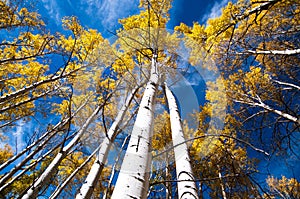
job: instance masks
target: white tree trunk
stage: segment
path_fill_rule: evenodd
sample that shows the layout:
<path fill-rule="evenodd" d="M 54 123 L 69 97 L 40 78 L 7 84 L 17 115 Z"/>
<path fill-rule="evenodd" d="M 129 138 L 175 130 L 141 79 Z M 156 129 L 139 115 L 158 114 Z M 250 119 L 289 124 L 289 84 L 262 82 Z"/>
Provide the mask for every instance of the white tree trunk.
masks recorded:
<path fill-rule="evenodd" d="M 188 148 L 186 144 L 182 128 L 179 112 L 174 95 L 173 94 L 168 87 L 165 82 L 165 88 L 168 105 L 170 113 L 170 117 L 172 136 L 173 146 L 177 146 L 174 149 L 175 160 L 176 168 L 178 193 L 178 198 L 183 199 L 198 199 L 197 188 L 194 181 L 194 176 L 191 167 L 190 160 L 188 152 Z"/>
<path fill-rule="evenodd" d="M 281 55 L 295 55 L 300 54 L 300 49 L 295 49 L 293 50 L 288 49 L 284 50 L 259 50 L 255 51 L 251 50 L 247 50 L 247 52 L 254 54 L 266 54 Z"/>
<path fill-rule="evenodd" d="M 111 199 L 128 199 L 137 198 L 142 199 L 147 197 L 148 190 L 149 184 L 149 176 L 151 161 L 151 138 L 153 130 L 153 103 L 155 95 L 158 82 L 158 76 L 156 66 L 156 60 L 157 56 L 153 56 L 152 61 L 151 72 L 150 79 L 146 87 L 137 115 L 128 146 L 120 171 L 113 193 Z"/>
<path fill-rule="evenodd" d="M 108 187 L 107 185 L 106 190 L 103 196 L 103 199 L 109 199 L 109 197 L 108 196 L 110 191 L 113 184 L 113 180 L 116 172 L 117 172 L 117 166 L 120 162 L 121 157 L 122 153 L 123 148 L 124 149 L 128 139 L 129 139 L 129 137 L 131 136 L 127 135 L 123 142 L 122 146 L 119 148 L 122 150 L 120 150 L 116 159 L 112 168 L 110 178 L 108 183 Z"/>
<path fill-rule="evenodd" d="M 218 175 L 220 182 L 221 190 L 223 199 L 227 199 L 225 188 L 225 186 L 223 182 L 223 178 L 222 180 L 223 177 L 221 172 L 220 169 L 219 165 L 217 165 L 218 171 Z"/>
<path fill-rule="evenodd" d="M 223 199 L 227 199 L 226 192 L 225 191 L 225 187 L 222 180 L 222 176 L 221 172 L 218 172 L 219 180 L 220 178 L 220 183 L 222 194 Z"/>
<path fill-rule="evenodd" d="M 25 165 L 23 166 L 21 171 L 16 175 L 9 179 L 11 180 L 7 182 L 0 188 L 0 193 L 10 186 L 17 180 L 20 178 L 29 171 L 33 168 L 38 164 L 42 162 L 45 158 L 56 150 L 64 141 L 62 141 L 55 146 L 49 150 L 44 154 L 38 158 L 30 164 L 26 166 Z"/>
<path fill-rule="evenodd" d="M 102 106 L 98 106 L 90 116 L 73 139 L 58 153 L 47 168 L 41 175 L 27 191 L 23 196 L 22 199 L 28 199 L 35 198 L 37 197 L 39 192 L 43 187 L 45 185 L 51 180 L 51 178 L 56 172 L 61 162 L 67 155 L 70 151 L 79 141 L 82 136 L 97 114 L 100 110 Z"/>
<path fill-rule="evenodd" d="M 99 150 L 99 146 L 81 165 L 74 170 L 70 176 L 64 180 L 64 182 L 57 186 L 57 187 L 54 191 L 49 198 L 49 199 L 53 199 L 58 198 L 59 195 L 63 190 L 71 181 L 80 170 L 90 161 L 97 152 Z"/>
<path fill-rule="evenodd" d="M 30 154 L 27 154 L 21 161 L 21 162 L 4 175 L 1 177 L 0 182 L 0 187 L 1 185 L 0 191 L 4 188 L 2 187 L 7 187 L 6 181 L 10 179 L 11 177 L 25 166 L 27 162 L 31 160 L 36 154 L 42 150 L 51 139 L 53 137 L 58 133 L 57 129 L 62 126 L 66 125 L 78 112 L 80 110 L 87 104 L 87 101 L 79 107 L 71 116 L 65 119 L 64 119 L 53 127 L 50 131 L 48 131 L 38 139 L 38 140 L 27 147 L 22 151 L 18 154 L 7 161 L 0 166 L 0 170 L 4 168 L 14 161 L 19 158 L 27 152 Z M 33 150 L 31 149 L 36 146 Z M 32 150 L 30 153 L 27 151 L 29 151 Z"/>
<path fill-rule="evenodd" d="M 79 193 L 77 194 L 76 199 L 87 199 L 91 198 L 92 193 L 101 175 L 101 173 L 103 169 L 108 156 L 109 151 L 112 145 L 117 134 L 118 129 L 122 121 L 135 94 L 138 90 L 140 86 L 136 86 L 138 87 L 134 88 L 127 98 L 125 102 L 114 121 L 109 130 L 101 145 L 97 156 L 95 161 L 92 166 L 86 180 L 82 186 Z"/>

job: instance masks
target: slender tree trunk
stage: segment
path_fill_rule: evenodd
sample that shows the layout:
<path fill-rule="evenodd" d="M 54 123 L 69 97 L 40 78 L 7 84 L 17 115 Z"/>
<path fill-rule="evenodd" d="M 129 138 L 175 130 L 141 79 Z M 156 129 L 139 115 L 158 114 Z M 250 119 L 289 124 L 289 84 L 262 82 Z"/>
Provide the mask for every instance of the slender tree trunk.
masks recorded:
<path fill-rule="evenodd" d="M 10 186 L 17 180 L 21 177 L 32 168 L 42 161 L 43 160 L 49 155 L 54 152 L 57 148 L 59 148 L 64 141 L 62 141 L 59 143 L 44 154 L 35 160 L 34 162 L 27 166 L 24 165 L 22 168 L 22 172 L 21 170 L 17 175 L 10 179 L 10 181 L 6 182 L 0 189 L 0 193 L 4 190 Z M 69 140 L 69 138 L 66 139 Z"/>
<path fill-rule="evenodd" d="M 39 192 L 43 187 L 45 185 L 50 182 L 52 176 L 56 174 L 57 169 L 61 162 L 67 155 L 73 147 L 77 144 L 84 133 L 88 127 L 94 119 L 99 111 L 101 110 L 102 106 L 98 106 L 90 116 L 82 127 L 74 138 L 60 151 L 52 161 L 45 171 L 42 174 L 27 191 L 22 197 L 22 199 L 28 199 L 35 198 L 37 197 Z"/>
<path fill-rule="evenodd" d="M 58 198 L 59 195 L 68 184 L 83 167 L 87 165 L 87 164 L 93 157 L 97 152 L 99 150 L 99 146 L 83 163 L 72 172 L 72 174 L 59 185 L 57 187 L 54 192 L 53 192 L 49 198 L 49 199 L 53 199 Z"/>
<path fill-rule="evenodd" d="M 176 165 L 177 182 L 178 198 L 183 199 L 197 199 L 198 197 L 196 185 L 194 181 L 194 176 L 191 167 L 190 160 L 188 152 L 188 148 L 186 144 L 182 128 L 179 112 L 174 95 L 173 94 L 168 87 L 165 82 L 165 90 L 169 108 L 170 114 L 170 120 L 171 124 L 172 136 L 173 146 L 178 146 L 174 148 L 175 161 Z"/>
<path fill-rule="evenodd" d="M 19 97 L 17 96 L 21 96 L 27 92 L 36 88 L 39 86 L 64 78 L 69 76 L 86 67 L 87 66 L 83 66 L 68 73 L 66 73 L 58 75 L 53 76 L 48 79 L 37 81 L 39 82 L 34 82 L 34 83 L 16 91 L 2 96 L 0 98 L 0 104 L 1 104 L 10 100 Z"/>
<path fill-rule="evenodd" d="M 153 131 L 153 109 L 154 99 L 157 87 L 158 82 L 157 65 L 156 61 L 157 55 L 154 55 L 152 59 L 150 79 L 146 87 L 137 115 L 128 146 L 120 171 L 112 196 L 112 199 L 127 199 L 138 198 L 143 199 L 147 197 L 148 190 L 149 186 L 149 176 L 151 161 L 151 138 Z"/>
<path fill-rule="evenodd" d="M 111 126 L 107 134 L 107 137 L 105 137 L 102 143 L 100 148 L 96 159 L 92 166 L 84 184 L 82 186 L 79 193 L 77 194 L 76 199 L 87 199 L 91 198 L 91 196 L 96 185 L 101 175 L 101 173 L 103 169 L 108 156 L 109 151 L 112 145 L 114 140 L 117 135 L 118 129 L 122 121 L 135 94 L 141 86 L 136 86 L 138 87 L 134 88 L 127 98 L 124 105 L 122 107 L 117 116 L 115 120 Z"/>
<path fill-rule="evenodd" d="M 169 190 L 170 186 L 170 182 L 169 184 L 168 180 L 171 180 L 169 178 L 170 173 L 169 175 L 170 170 L 169 172 L 169 170 L 168 159 L 169 161 L 168 156 L 168 152 L 166 152 L 165 157 L 166 166 L 165 170 L 165 174 L 166 178 L 165 178 L 167 181 L 165 182 L 166 192 L 166 197 L 164 198 L 169 199 L 171 198 L 170 189 Z"/>
<path fill-rule="evenodd" d="M 295 55 L 300 54 L 300 49 L 295 49 L 293 50 L 288 49 L 284 50 L 259 50 L 255 51 L 251 50 L 247 50 L 247 52 L 255 54 L 265 54 L 280 55 Z"/>
<path fill-rule="evenodd" d="M 114 177 L 117 170 L 117 166 L 120 162 L 121 157 L 123 149 L 124 149 L 128 139 L 129 139 L 129 135 L 127 135 L 123 142 L 122 147 L 121 145 L 120 151 L 113 166 L 110 178 L 105 193 L 103 197 L 103 199 L 108 199 L 109 197 L 109 196 L 111 189 Z"/>
<path fill-rule="evenodd" d="M 225 188 L 222 178 L 222 174 L 220 170 L 220 167 L 218 166 L 217 165 L 218 169 L 218 175 L 220 182 L 220 183 L 222 194 L 223 199 L 227 199 L 226 192 L 225 193 Z"/>
<path fill-rule="evenodd" d="M 2 165 L 0 166 L 0 170 L 4 168 L 11 163 L 23 155 L 35 146 L 36 146 L 27 156 L 23 158 L 21 162 L 4 175 L 1 177 L 0 182 L 0 190 L 2 190 L 2 186 L 8 186 L 4 183 L 8 180 L 16 173 L 24 167 L 28 161 L 30 161 L 36 154 L 42 150 L 51 139 L 53 137 L 57 134 L 59 128 L 65 125 L 70 122 L 70 121 L 78 112 L 80 110 L 87 104 L 85 103 L 79 107 L 71 116 L 63 120 L 56 125 L 49 131 L 48 131 L 38 139 L 38 140 L 27 147 L 22 151 L 15 156 L 10 159 Z"/>
<path fill-rule="evenodd" d="M 219 175 L 220 183 L 222 194 L 223 199 L 227 199 L 224 185 L 222 179 L 222 175 L 220 171 L 218 174 Z"/>

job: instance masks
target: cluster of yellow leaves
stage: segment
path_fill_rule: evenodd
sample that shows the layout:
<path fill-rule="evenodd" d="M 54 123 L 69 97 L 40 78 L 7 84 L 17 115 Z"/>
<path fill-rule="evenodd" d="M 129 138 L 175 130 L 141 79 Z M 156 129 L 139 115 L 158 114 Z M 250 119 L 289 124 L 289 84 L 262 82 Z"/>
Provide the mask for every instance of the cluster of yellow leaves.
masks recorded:
<path fill-rule="evenodd" d="M 26 63 L 17 62 L 15 63 L 7 63 L 1 64 L 0 75 L 2 79 L 0 87 L 1 91 L 3 97 L 8 96 L 12 93 L 20 90 L 36 82 L 41 81 L 46 79 L 47 77 L 44 76 L 44 73 L 48 70 L 48 66 L 40 63 L 36 61 L 30 61 Z M 11 118 L 11 115 L 14 115 L 14 117 L 21 116 L 26 116 L 30 111 L 30 109 L 34 107 L 33 103 L 30 99 L 41 94 L 53 86 L 50 84 L 45 84 L 32 91 L 27 93 L 27 95 L 22 95 L 17 98 L 14 98 L 10 100 L 1 103 L 2 106 L 0 110 L 4 110 L 17 104 L 19 104 L 25 101 L 29 101 L 26 103 L 13 109 L 13 108 L 2 114 L 0 114 L 0 118 L 6 120 Z"/>
<path fill-rule="evenodd" d="M 171 7 L 171 1 L 169 0 L 152 0 L 148 1 L 142 0 L 140 2 L 140 7 L 145 9 L 141 10 L 139 14 L 128 17 L 129 18 L 119 20 L 119 24 L 120 22 L 125 30 L 129 30 L 137 28 L 145 28 L 149 27 L 154 28 L 163 28 L 165 27 L 168 20 L 168 12 Z"/>
<path fill-rule="evenodd" d="M 155 153 L 155 151 L 159 151 L 170 145 L 172 140 L 171 135 L 171 130 L 170 117 L 169 115 L 166 111 L 156 117 L 154 123 L 154 133 L 152 139 L 152 146 L 153 150 L 156 150 L 152 153 Z"/>
<path fill-rule="evenodd" d="M 148 9 L 150 7 L 157 15 L 161 15 L 163 17 L 169 17 L 168 12 L 171 8 L 171 6 L 172 0 L 140 0 L 140 4 L 139 7 L 146 9 Z"/>
<path fill-rule="evenodd" d="M 32 184 L 34 180 L 38 174 L 39 173 L 34 173 L 30 174 L 25 174 L 16 181 L 13 184 L 3 191 L 5 193 L 1 193 L 8 198 L 17 198 L 23 193 L 24 189 L 25 189 Z"/>
<path fill-rule="evenodd" d="M 248 30 L 252 33 L 254 32 L 259 33 L 260 36 L 264 36 L 269 37 L 268 33 L 272 32 L 275 33 L 279 30 L 283 28 L 284 29 L 289 29 L 292 27 L 296 27 L 299 25 L 300 13 L 300 5 L 298 1 L 294 0 L 284 0 L 280 1 L 273 6 L 256 14 L 250 15 L 247 21 L 242 21 L 239 27 L 239 32 L 245 32 L 245 30 L 249 28 L 249 24 L 251 24 L 251 30 Z M 250 1 L 251 9 L 261 5 L 261 2 L 253 0 Z"/>
<path fill-rule="evenodd" d="M 66 17 L 62 19 L 63 27 L 68 30 L 70 30 L 75 34 L 73 35 L 77 35 L 80 34 L 83 30 L 82 26 L 79 23 L 78 19 L 75 17 Z"/>
<path fill-rule="evenodd" d="M 235 27 L 231 26 L 232 20 L 232 16 L 236 16 L 236 15 L 240 14 L 241 10 L 236 6 L 238 5 L 231 2 L 230 1 L 226 7 L 222 9 L 222 14 L 219 18 L 209 19 L 207 23 L 208 25 L 205 30 L 208 36 L 207 39 L 207 44 L 210 45 L 217 43 L 218 43 L 223 40 L 229 39 L 233 33 Z M 227 26 L 231 25 L 230 26 L 230 27 Z"/>
<path fill-rule="evenodd" d="M 72 52 L 72 56 L 76 58 L 81 62 L 85 61 L 90 62 L 95 62 L 97 59 L 97 54 L 99 57 L 100 47 L 103 48 L 108 47 L 108 43 L 104 39 L 100 33 L 93 29 L 89 29 L 87 30 L 82 27 L 76 17 L 65 17 L 63 20 L 63 26 L 68 30 L 72 31 L 73 35 L 67 38 L 63 35 L 60 36 L 58 43 L 66 52 Z"/>
<path fill-rule="evenodd" d="M 58 169 L 59 169 L 58 174 L 62 182 L 65 179 L 75 171 L 87 158 L 83 153 L 84 152 L 76 151 L 67 156 L 61 163 Z M 94 157 L 93 159 L 89 161 L 89 163 L 80 170 L 78 172 L 72 181 L 72 183 L 69 183 L 66 189 L 64 190 L 69 191 L 70 191 L 74 190 L 74 186 L 76 189 L 76 185 L 81 185 L 84 180 L 85 180 L 87 173 L 88 173 L 91 166 L 94 161 Z M 105 186 L 101 183 L 105 180 L 108 179 L 110 172 L 111 168 L 106 167 L 103 171 L 100 179 L 98 184 L 95 188 L 94 193 L 95 196 L 99 196 L 101 191 L 102 193 L 105 189 Z M 58 180 L 55 184 L 60 183 Z"/>
<path fill-rule="evenodd" d="M 69 97 L 68 99 L 64 98 L 61 102 L 55 103 L 52 104 L 53 110 L 52 108 L 52 113 L 59 115 L 63 118 L 67 118 L 68 117 L 76 111 L 77 111 L 77 117 L 75 117 L 72 121 L 73 124 L 80 126 L 82 126 L 86 120 L 92 113 L 94 111 L 95 107 L 98 102 L 94 99 L 96 99 L 96 95 L 93 90 L 89 91 L 85 92 L 87 93 L 81 93 L 77 95 L 73 95 L 71 99 Z M 85 106 L 79 112 L 78 108 L 82 106 Z"/>
<path fill-rule="evenodd" d="M 52 111 L 57 114 L 59 114 L 63 116 L 63 117 L 67 116 L 70 112 L 71 111 L 70 108 L 70 101 L 68 100 L 63 100 L 62 102 L 58 104 L 56 103 L 53 104 L 54 108 Z"/>
<path fill-rule="evenodd" d="M 281 179 L 279 179 L 272 177 L 269 176 L 266 181 L 267 181 L 267 183 L 270 188 L 271 193 L 269 193 L 269 196 L 265 195 L 265 198 L 269 198 L 270 195 L 271 197 L 272 198 L 276 198 L 276 196 L 278 196 L 284 198 L 300 198 L 300 183 L 294 178 L 289 179 L 284 176 L 283 175 Z"/>
<path fill-rule="evenodd" d="M 3 28 L 7 28 L 22 27 L 27 26 L 31 27 L 44 25 L 44 21 L 40 20 L 40 15 L 35 12 L 31 12 L 27 10 L 29 9 L 23 8 L 19 8 L 18 4 L 17 3 L 13 4 L 13 1 L 3 0 L 1 0 L 0 3 L 1 12 L 0 13 L 0 27 Z"/>
<path fill-rule="evenodd" d="M 85 119 L 90 114 L 94 107 L 96 101 L 101 104 L 105 100 L 103 96 L 107 95 L 111 91 L 116 88 L 115 81 L 114 79 L 102 77 L 103 69 L 103 65 L 112 65 L 112 58 L 115 58 L 114 52 L 110 46 L 109 42 L 103 38 L 101 34 L 95 30 L 91 29 L 85 30 L 79 23 L 78 19 L 75 17 L 65 17 L 63 20 L 63 25 L 66 29 L 70 30 L 74 35 L 66 37 L 61 34 L 58 41 L 58 45 L 62 48 L 64 52 L 72 56 L 70 61 L 66 67 L 61 69 L 59 73 L 72 73 L 72 75 L 68 77 L 68 82 L 71 83 L 75 92 L 72 98 L 72 110 L 77 108 L 88 98 L 94 102 L 85 107 L 83 112 L 78 113 Z M 61 104 L 55 104 L 54 107 L 58 114 L 62 115 L 66 115 L 69 111 L 67 107 L 67 100 L 63 100 Z M 120 60 L 119 66 L 115 65 L 115 70 L 123 70 L 124 65 Z"/>
<path fill-rule="evenodd" d="M 224 56 L 230 48 L 227 46 L 239 40 L 239 45 L 249 45 L 246 47 L 235 49 L 235 53 L 246 48 L 250 49 L 255 47 L 270 50 L 275 49 L 279 50 L 283 43 L 274 44 L 275 41 L 270 41 L 270 37 L 276 36 L 276 34 L 288 33 L 292 34 L 296 32 L 300 22 L 300 5 L 298 1 L 292 0 L 280 1 L 269 7 L 265 10 L 263 8 L 255 13 L 251 13 L 252 9 L 262 6 L 266 2 L 253 0 L 254 1 L 240 0 L 235 3 L 229 2 L 227 6 L 222 9 L 222 13 L 220 17 L 209 19 L 206 26 L 202 26 L 196 23 L 191 27 L 181 23 L 180 26 L 175 27 L 176 30 L 184 34 L 185 45 L 191 50 L 190 55 L 190 62 L 193 66 L 199 64 L 199 61 L 204 61 L 207 57 L 210 58 L 212 57 L 207 55 L 213 55 L 213 60 L 224 58 Z M 265 42 L 268 41 L 274 45 L 267 47 Z M 292 45 L 286 45 L 284 49 L 290 49 Z M 230 59 L 244 59 L 236 56 Z M 235 63 L 233 67 L 238 67 L 240 64 Z M 263 41 L 261 45 L 257 46 L 261 41 Z M 219 60 L 221 65 L 225 63 Z M 268 59 L 271 63 L 274 60 Z M 204 67 L 210 67 L 208 65 Z"/>
<path fill-rule="evenodd" d="M 112 65 L 112 69 L 121 76 L 128 71 L 133 71 L 131 70 L 135 67 L 135 63 L 132 57 L 132 55 L 131 53 L 127 53 L 122 55 L 117 59 L 115 61 Z"/>
<path fill-rule="evenodd" d="M 250 191 L 245 187 L 251 186 L 249 181 L 246 177 L 236 177 L 234 181 L 227 181 L 225 176 L 231 176 L 240 173 L 242 176 L 245 171 L 255 170 L 255 161 L 248 158 L 246 149 L 237 145 L 235 138 L 236 138 L 236 132 L 234 127 L 238 124 L 234 117 L 228 114 L 226 116 L 224 122 L 224 126 L 221 130 L 218 126 L 220 122 L 215 120 L 212 115 L 213 115 L 212 105 L 208 103 L 202 107 L 200 112 L 196 114 L 196 119 L 199 123 L 199 127 L 194 133 L 194 137 L 195 139 L 190 149 L 190 150 L 194 171 L 198 178 L 204 179 L 207 178 L 209 179 L 218 177 L 221 172 L 223 176 L 226 186 L 232 188 L 236 187 L 238 191 L 231 192 L 233 198 L 245 198 L 251 195 L 256 195 L 255 190 Z M 221 194 L 221 181 L 217 180 L 212 180 L 204 183 L 211 190 L 210 194 L 212 198 L 219 198 Z"/>
<path fill-rule="evenodd" d="M 270 94 L 275 91 L 275 88 L 270 81 L 269 75 L 265 73 L 261 69 L 260 67 L 255 67 L 251 66 L 249 72 L 245 72 L 241 70 L 238 70 L 238 72 L 231 75 L 230 75 L 228 79 L 224 81 L 225 86 L 227 91 L 227 96 L 231 99 L 236 99 L 240 100 L 240 99 L 244 100 L 249 101 L 251 97 L 256 98 L 258 95 L 262 101 L 263 100 L 268 99 Z"/>
<path fill-rule="evenodd" d="M 114 45 L 121 54 L 113 65 L 114 70 L 121 74 L 125 70 L 131 70 L 136 67 L 139 67 L 139 71 L 147 76 L 150 70 L 150 61 L 154 53 L 158 55 L 158 62 L 162 63 L 163 67 L 169 66 L 172 67 L 177 67 L 173 60 L 177 59 L 168 55 L 172 54 L 176 54 L 179 43 L 179 39 L 176 34 L 171 34 L 166 31 L 166 24 L 169 16 L 168 12 L 171 7 L 171 1 L 160 1 L 148 1 L 140 0 L 140 6 L 141 10 L 139 14 L 131 16 L 127 18 L 119 20 L 122 27 L 117 33 L 119 38 Z"/>
<path fill-rule="evenodd" d="M 208 102 L 200 108 L 202 110 L 198 113 L 194 114 L 195 119 L 198 124 L 198 129 L 195 131 L 193 136 L 195 139 L 190 149 L 191 157 L 195 162 L 194 163 L 195 173 L 200 174 L 199 178 L 216 178 L 221 172 L 223 176 L 228 176 L 247 171 L 255 170 L 254 160 L 248 158 L 246 149 L 238 145 L 236 140 L 237 134 L 236 129 L 240 124 L 234 117 L 226 112 L 227 111 L 226 80 L 220 77 L 214 82 L 208 82 L 207 85 L 206 99 Z M 250 180 L 244 177 L 237 177 L 235 181 L 226 181 L 226 177 L 224 180 L 226 187 L 237 188 L 241 187 L 239 192 L 230 193 L 237 198 L 242 198 L 258 194 L 254 191 L 248 191 L 243 189 L 248 186 L 249 186 Z M 207 186 L 212 190 L 211 195 L 212 198 L 217 198 L 221 196 L 221 182 L 218 180 L 207 182 Z"/>
<path fill-rule="evenodd" d="M 299 57 L 295 56 L 284 56 L 275 56 L 271 53 L 269 54 L 258 54 L 256 57 L 256 62 L 257 60 L 260 64 L 264 65 L 265 70 L 271 77 L 275 77 L 280 78 L 281 75 L 285 75 L 290 78 L 293 79 L 294 76 L 295 78 L 295 71 L 297 71 L 297 66 L 300 61 Z M 272 41 L 268 42 L 263 42 L 259 44 L 258 49 L 271 49 L 281 50 L 283 51 L 287 49 L 297 49 L 297 44 L 292 41 L 284 41 L 286 42 L 278 41 Z"/>
<path fill-rule="evenodd" d="M 201 112 L 196 116 L 199 128 L 195 133 L 195 137 L 203 136 L 204 138 L 196 139 L 193 143 L 193 149 L 196 154 L 200 154 L 200 156 L 206 156 L 219 144 L 223 144 L 218 141 L 218 135 L 223 133 L 222 130 L 217 127 L 215 123 L 220 123 L 224 122 L 225 117 L 226 113 L 226 107 L 227 103 L 224 91 L 223 81 L 221 77 L 215 82 L 217 83 L 207 82 L 208 89 L 206 95 L 206 100 L 210 101 L 204 105 L 206 106 L 201 107 Z M 217 136 L 214 136 L 205 138 L 206 134 L 213 134 Z"/>
<path fill-rule="evenodd" d="M 3 163 L 11 157 L 13 156 L 13 152 L 10 146 L 6 144 L 3 148 L 0 148 L 0 164 L 1 164 Z"/>
<path fill-rule="evenodd" d="M 59 172 L 58 175 L 62 176 L 60 177 L 67 176 L 68 176 L 84 162 L 86 158 L 85 159 L 82 152 L 75 152 L 73 153 L 72 153 L 63 160 L 58 168 L 59 168 Z M 79 174 L 80 176 L 85 177 L 85 173 L 81 170 Z"/>
<path fill-rule="evenodd" d="M 133 15 L 127 18 L 119 20 L 119 23 L 122 24 L 124 30 L 131 30 L 137 28 L 149 28 L 147 27 L 156 28 L 164 28 L 166 24 L 167 20 L 164 18 L 158 18 L 156 14 L 152 11 L 154 10 L 150 10 L 150 12 L 146 11 L 141 11 L 139 15 Z M 149 20 L 150 18 L 150 22 Z"/>
<path fill-rule="evenodd" d="M 206 26 L 198 24 L 199 23 L 194 23 L 192 27 L 188 27 L 188 26 L 182 23 L 174 29 L 184 34 L 186 38 L 185 39 L 185 43 L 187 47 L 191 49 L 190 61 L 193 65 L 197 64 L 199 60 L 203 60 L 205 56 L 203 55 L 208 53 L 212 53 L 217 49 L 213 46 L 227 40 L 232 36 L 235 27 L 231 24 L 237 23 L 232 19 L 232 16 L 240 15 L 241 11 L 239 5 L 243 3 L 234 4 L 230 1 L 227 6 L 222 9 L 222 14 L 220 17 L 214 18 L 209 19 Z"/>
<path fill-rule="evenodd" d="M 40 34 L 36 33 L 40 26 L 44 25 L 43 21 L 39 19 L 39 15 L 35 12 L 30 12 L 27 8 L 21 7 L 22 2 L 14 1 L 2 1 L 0 3 L 1 10 L 0 19 L 0 27 L 4 30 L 16 29 L 21 31 L 13 40 L 8 37 L 8 41 L 5 40 L 1 41 L 0 56 L 0 75 L 1 81 L 0 85 L 1 95 L 1 107 L 0 120 L 9 120 L 32 115 L 34 104 L 34 98 L 45 96 L 47 91 L 49 92 L 54 88 L 55 84 L 49 83 L 34 87 L 26 92 L 22 90 L 38 82 L 44 81 L 50 77 L 45 75 L 49 69 L 48 67 L 46 55 L 55 52 L 55 37 L 49 34 Z M 9 95 L 20 92 L 20 95 L 10 98 Z M 17 29 L 21 27 L 27 27 L 26 31 L 22 32 L 23 29 Z M 42 62 L 40 58 L 44 58 Z"/>
<path fill-rule="evenodd" d="M 2 192 L 1 191 L 0 197 L 8 196 L 6 197 L 9 198 L 17 198 L 24 190 L 26 188 L 31 185 L 36 176 L 37 174 L 38 176 L 38 172 L 34 172 L 28 175 L 28 174 L 23 175 L 20 179 L 16 181 L 10 186 Z M 13 156 L 13 152 L 11 146 L 7 144 L 2 148 L 0 150 L 0 164 L 1 164 L 6 161 L 11 157 Z M 34 161 L 33 159 L 32 163 Z M 46 167 L 42 168 L 43 169 Z M 1 174 L 0 177 L 1 179 Z"/>

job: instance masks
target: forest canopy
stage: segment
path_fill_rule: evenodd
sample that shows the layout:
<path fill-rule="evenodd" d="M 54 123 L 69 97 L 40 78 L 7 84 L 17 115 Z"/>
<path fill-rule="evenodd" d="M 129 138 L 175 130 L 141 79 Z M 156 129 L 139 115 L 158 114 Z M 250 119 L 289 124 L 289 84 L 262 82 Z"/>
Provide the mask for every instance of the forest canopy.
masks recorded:
<path fill-rule="evenodd" d="M 0 198 L 180 198 L 260 198 L 267 199 L 300 197 L 300 169 L 299 164 L 300 136 L 300 2 L 296 0 L 246 0 L 228 1 L 221 10 L 220 15 L 201 21 L 195 21 L 190 25 L 182 22 L 172 27 L 170 21 L 174 18 L 172 8 L 176 6 L 173 0 L 140 0 L 135 12 L 118 20 L 117 28 L 109 33 L 89 27 L 76 16 L 61 16 L 59 24 L 60 28 L 56 31 L 35 1 L 0 0 L 0 194 Z"/>

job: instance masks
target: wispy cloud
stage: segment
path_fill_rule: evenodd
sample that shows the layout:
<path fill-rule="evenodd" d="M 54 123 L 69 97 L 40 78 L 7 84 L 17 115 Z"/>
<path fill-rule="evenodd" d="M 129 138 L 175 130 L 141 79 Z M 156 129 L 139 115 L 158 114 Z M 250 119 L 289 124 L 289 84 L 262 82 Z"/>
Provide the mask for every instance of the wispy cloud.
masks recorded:
<path fill-rule="evenodd" d="M 220 16 L 222 12 L 222 8 L 228 4 L 229 0 L 222 0 L 221 2 L 217 1 L 214 4 L 210 11 L 203 16 L 202 21 L 202 22 L 206 22 L 207 20 L 211 18 L 215 18 Z"/>
<path fill-rule="evenodd" d="M 28 128 L 28 127 L 25 123 L 24 121 L 19 121 L 18 123 L 17 121 L 17 126 L 15 132 L 13 134 L 13 139 L 15 139 L 10 141 L 13 142 L 15 147 L 16 152 L 19 152 L 24 148 L 25 144 L 24 140 L 23 137 L 24 139 L 24 134 Z"/>
<path fill-rule="evenodd" d="M 88 0 L 81 0 L 81 4 L 87 15 L 92 19 L 98 21 L 102 24 L 102 26 L 108 29 L 109 29 L 113 28 L 117 23 L 119 18 L 123 18 L 129 15 L 133 10 L 133 9 L 137 7 L 139 1 L 137 0 L 104 0 L 100 1 Z"/>
<path fill-rule="evenodd" d="M 61 18 L 62 18 L 60 6 L 58 4 L 56 0 L 42 0 L 43 5 L 44 7 L 48 12 L 49 17 L 53 19 L 54 19 L 54 20 L 57 25 L 61 23 Z"/>

